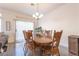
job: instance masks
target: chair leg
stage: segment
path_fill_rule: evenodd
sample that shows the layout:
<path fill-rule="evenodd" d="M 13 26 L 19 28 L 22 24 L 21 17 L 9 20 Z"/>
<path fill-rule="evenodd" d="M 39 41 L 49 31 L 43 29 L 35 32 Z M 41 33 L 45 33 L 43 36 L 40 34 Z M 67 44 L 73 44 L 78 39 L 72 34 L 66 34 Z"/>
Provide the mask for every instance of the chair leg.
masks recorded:
<path fill-rule="evenodd" d="M 34 57 L 35 55 L 35 49 L 33 47 L 32 54 Z"/>
<path fill-rule="evenodd" d="M 44 55 L 50 55 L 51 53 L 51 48 L 47 49 L 43 49 L 42 51 L 42 55 L 46 56 Z"/>
<path fill-rule="evenodd" d="M 51 50 L 51 54 L 54 56 L 60 56 L 59 50 L 56 46 L 56 48 L 52 48 Z"/>
<path fill-rule="evenodd" d="M 35 49 L 36 47 L 34 43 L 33 44 L 32 51 L 32 55 L 35 56 Z"/>

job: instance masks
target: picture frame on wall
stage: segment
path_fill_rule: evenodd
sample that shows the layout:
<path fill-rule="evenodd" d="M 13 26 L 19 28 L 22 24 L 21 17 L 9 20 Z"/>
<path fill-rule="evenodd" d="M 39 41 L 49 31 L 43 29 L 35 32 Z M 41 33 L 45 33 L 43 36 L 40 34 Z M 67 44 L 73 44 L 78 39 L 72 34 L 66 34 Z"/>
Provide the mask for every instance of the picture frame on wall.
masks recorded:
<path fill-rule="evenodd" d="M 10 31 L 11 30 L 11 26 L 9 25 L 11 25 L 10 21 L 6 21 L 6 31 Z"/>

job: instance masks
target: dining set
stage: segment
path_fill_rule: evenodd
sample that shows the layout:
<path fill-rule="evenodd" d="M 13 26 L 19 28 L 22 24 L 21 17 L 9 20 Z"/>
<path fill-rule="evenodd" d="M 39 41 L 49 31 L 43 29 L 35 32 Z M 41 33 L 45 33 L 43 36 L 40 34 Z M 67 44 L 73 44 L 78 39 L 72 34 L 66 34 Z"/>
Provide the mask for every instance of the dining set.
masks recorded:
<path fill-rule="evenodd" d="M 62 32 L 63 32 L 62 30 L 61 31 L 56 31 L 56 30 L 54 30 L 54 33 L 52 33 L 52 31 L 51 30 L 44 30 L 44 32 L 42 32 L 42 34 L 39 34 L 39 33 L 34 34 L 33 30 L 28 30 L 28 31 L 23 30 L 23 34 L 24 34 L 25 41 L 26 41 L 24 45 L 24 48 L 27 48 L 27 51 L 30 50 L 32 53 L 33 56 L 35 56 L 36 55 L 36 53 L 39 53 L 40 52 L 40 57 L 42 55 L 42 56 L 46 56 L 46 55 L 52 55 L 53 57 L 55 54 L 56 56 L 60 56 L 60 53 L 59 53 L 59 43 L 60 43 L 60 40 L 62 35 Z M 39 51 L 37 51 L 38 49 Z M 52 34 L 53 34 L 53 35 Z"/>

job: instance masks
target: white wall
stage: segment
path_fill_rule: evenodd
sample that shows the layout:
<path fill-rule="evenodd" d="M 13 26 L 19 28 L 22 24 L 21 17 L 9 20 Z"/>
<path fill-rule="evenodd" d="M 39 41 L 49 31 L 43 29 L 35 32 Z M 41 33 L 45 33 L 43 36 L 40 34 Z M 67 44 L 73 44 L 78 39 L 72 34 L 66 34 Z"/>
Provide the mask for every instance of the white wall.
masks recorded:
<path fill-rule="evenodd" d="M 22 14 L 20 13 L 14 12 L 9 10 L 1 9 L 0 7 L 0 13 L 2 13 L 2 31 L 9 35 L 9 41 L 8 39 L 9 43 L 15 42 L 15 21 L 17 20 L 21 20 L 35 23 L 35 22 L 31 16 Z M 10 21 L 11 25 L 11 30 L 10 31 L 6 31 L 6 21 Z"/>
<path fill-rule="evenodd" d="M 44 28 L 42 29 L 46 29 L 59 30 L 63 30 L 63 33 L 61 38 L 60 45 L 67 47 L 68 47 L 68 36 L 72 34 L 77 35 L 79 35 L 79 4 L 75 4 L 74 3 L 70 4 L 66 4 L 60 7 L 46 15 L 41 19 L 39 21 L 39 26 L 42 26 Z"/>

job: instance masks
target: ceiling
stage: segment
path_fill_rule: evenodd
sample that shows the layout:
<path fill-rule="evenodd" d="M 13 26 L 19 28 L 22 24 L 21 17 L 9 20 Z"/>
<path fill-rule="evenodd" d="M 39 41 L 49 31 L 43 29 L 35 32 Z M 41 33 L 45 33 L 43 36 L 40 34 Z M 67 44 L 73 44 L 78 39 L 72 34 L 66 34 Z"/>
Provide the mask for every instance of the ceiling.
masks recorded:
<path fill-rule="evenodd" d="M 13 11 L 25 14 L 31 15 L 35 13 L 36 11 L 36 5 L 31 5 L 31 3 L 0 3 L 0 8 L 3 8 L 4 9 Z M 39 3 L 39 13 L 41 13 L 46 14 L 50 12 L 63 5 L 63 3 Z"/>

